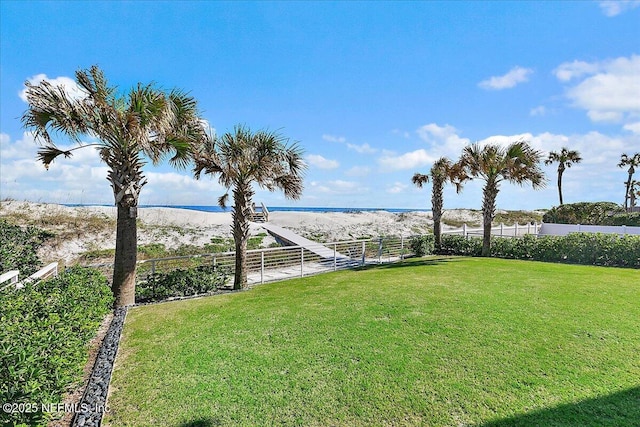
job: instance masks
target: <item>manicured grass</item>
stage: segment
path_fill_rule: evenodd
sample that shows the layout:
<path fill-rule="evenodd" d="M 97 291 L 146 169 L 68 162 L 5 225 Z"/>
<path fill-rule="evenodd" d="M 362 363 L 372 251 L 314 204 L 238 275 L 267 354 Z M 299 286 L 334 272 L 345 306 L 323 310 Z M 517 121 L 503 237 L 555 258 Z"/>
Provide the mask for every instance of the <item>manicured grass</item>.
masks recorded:
<path fill-rule="evenodd" d="M 423 425 L 436 426 L 469 425 L 503 426 L 518 425 L 564 426 L 575 425 L 612 426 L 639 425 L 640 416 L 640 272 L 634 270 L 480 258 L 422 259 L 362 270 L 341 272 L 260 286 L 248 292 L 134 308 L 129 311 L 112 384 L 107 425 L 141 425 L 194 426 L 233 425 L 376 426 Z"/>

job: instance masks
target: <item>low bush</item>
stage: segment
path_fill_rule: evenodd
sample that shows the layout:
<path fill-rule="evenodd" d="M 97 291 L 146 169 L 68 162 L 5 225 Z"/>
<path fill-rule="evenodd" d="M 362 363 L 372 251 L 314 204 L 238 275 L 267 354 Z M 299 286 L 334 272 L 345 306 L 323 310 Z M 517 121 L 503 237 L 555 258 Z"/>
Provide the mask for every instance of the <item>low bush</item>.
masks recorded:
<path fill-rule="evenodd" d="M 602 221 L 600 225 L 619 226 L 625 225 L 628 226 L 640 226 L 640 212 L 636 212 L 632 213 L 620 213 L 606 218 Z"/>
<path fill-rule="evenodd" d="M 56 404 L 61 402 L 65 392 L 82 380 L 83 368 L 88 359 L 87 344 L 95 335 L 104 317 L 110 310 L 113 303 L 112 293 L 104 276 L 96 270 L 79 267 L 75 267 L 51 280 L 27 284 L 21 289 L 10 288 L 0 291 L 0 324 L 0 401 L 4 403 L 35 405 L 32 412 L 23 411 L 3 414 L 10 425 L 25 423 L 29 425 L 45 425 L 49 414 L 41 412 L 41 404 Z"/>
<path fill-rule="evenodd" d="M 527 235 L 522 238 L 510 238 L 492 237 L 491 252 L 493 257 L 554 262 L 563 262 L 579 264 L 622 267 L 640 268 L 640 236 L 626 235 L 622 237 L 615 234 L 573 233 L 566 236 L 546 236 L 538 237 L 531 235 Z M 481 253 L 482 239 L 444 235 L 442 241 L 442 253 L 452 255 L 479 256 Z"/>
<path fill-rule="evenodd" d="M 412 252 L 418 257 L 429 255 L 434 253 L 434 236 L 430 234 L 426 235 L 416 236 L 411 237 L 410 242 L 410 247 Z"/>
<path fill-rule="evenodd" d="M 228 272 L 223 268 L 211 266 L 201 266 L 189 269 L 178 269 L 164 273 L 155 273 L 151 274 L 143 281 L 136 284 L 136 303 L 142 303 L 160 301 L 175 297 L 183 297 L 214 292 L 226 283 L 229 276 Z"/>
<path fill-rule="evenodd" d="M 615 203 L 609 202 L 580 202 L 582 203 L 566 204 L 555 207 L 545 213 L 543 217 L 543 222 L 547 223 L 566 224 L 601 225 L 609 217 L 616 214 L 624 213 L 624 209 Z"/>
<path fill-rule="evenodd" d="M 20 270 L 21 276 L 28 276 L 36 272 L 43 265 L 37 255 L 37 251 L 42 245 L 46 239 L 54 235 L 32 226 L 22 227 L 8 223 L 5 219 L 0 219 L 0 273 L 6 272 L 12 270 Z"/>

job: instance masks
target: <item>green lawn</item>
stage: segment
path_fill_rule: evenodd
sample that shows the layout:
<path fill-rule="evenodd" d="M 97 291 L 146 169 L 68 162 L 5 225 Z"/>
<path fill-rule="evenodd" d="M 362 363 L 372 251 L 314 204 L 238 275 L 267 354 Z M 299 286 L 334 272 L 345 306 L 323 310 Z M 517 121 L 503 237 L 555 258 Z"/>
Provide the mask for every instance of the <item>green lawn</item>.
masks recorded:
<path fill-rule="evenodd" d="M 422 259 L 356 271 L 347 271 L 259 286 L 247 292 L 135 308 L 129 311 L 112 383 L 106 425 L 154 425 L 203 427 L 220 425 L 389 426 L 512 426 L 611 426 L 640 425 L 640 271 L 634 270 L 480 258 Z"/>

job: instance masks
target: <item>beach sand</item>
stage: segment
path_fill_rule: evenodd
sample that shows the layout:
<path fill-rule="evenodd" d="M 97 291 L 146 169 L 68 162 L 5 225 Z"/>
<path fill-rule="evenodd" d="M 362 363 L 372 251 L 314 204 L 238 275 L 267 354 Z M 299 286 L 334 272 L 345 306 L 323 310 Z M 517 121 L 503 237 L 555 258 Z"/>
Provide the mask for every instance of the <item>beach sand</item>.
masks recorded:
<path fill-rule="evenodd" d="M 5 201 L 0 204 L 0 217 L 10 217 L 13 223 L 24 225 L 33 225 L 52 232 L 57 236 L 49 240 L 40 252 L 44 261 L 62 261 L 66 264 L 72 263 L 83 253 L 91 250 L 110 249 L 115 248 L 115 228 L 116 208 L 100 206 L 69 207 L 60 205 L 19 201 Z M 315 241 L 331 242 L 391 235 L 401 236 L 429 233 L 433 224 L 431 212 L 390 213 L 386 211 L 340 212 L 304 212 L 278 211 L 269 213 L 269 223 L 286 228 Z M 138 208 L 138 241 L 140 245 L 154 243 L 164 244 L 167 249 L 188 245 L 203 246 L 215 237 L 231 238 L 232 212 L 209 212 L 172 208 Z M 457 223 L 480 224 L 482 214 L 478 211 L 457 209 L 445 211 L 444 220 Z M 267 232 L 258 223 L 251 223 L 250 235 L 256 235 Z M 276 241 L 269 235 L 263 239 L 262 246 L 267 246 Z M 444 224 L 444 229 L 451 228 Z"/>

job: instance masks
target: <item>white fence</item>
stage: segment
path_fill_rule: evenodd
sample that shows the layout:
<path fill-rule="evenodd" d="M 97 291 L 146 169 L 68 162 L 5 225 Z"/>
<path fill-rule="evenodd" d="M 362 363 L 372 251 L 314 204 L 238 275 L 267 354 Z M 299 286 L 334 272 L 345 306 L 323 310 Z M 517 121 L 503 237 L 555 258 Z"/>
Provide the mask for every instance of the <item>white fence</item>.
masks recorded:
<path fill-rule="evenodd" d="M 591 233 L 618 234 L 622 236 L 626 234 L 636 235 L 640 235 L 640 227 L 626 226 L 607 226 L 585 225 L 562 224 L 544 223 L 540 230 L 539 235 L 545 235 L 564 236 L 570 233 L 577 233 L 575 232 Z"/>
<path fill-rule="evenodd" d="M 522 225 L 516 223 L 511 226 L 506 226 L 502 223 L 497 226 L 492 227 L 491 232 L 492 236 L 507 237 L 519 237 L 528 234 L 538 234 L 540 229 L 541 224 L 535 222 Z M 465 223 L 461 229 L 453 230 L 446 230 L 442 231 L 442 234 L 455 235 L 461 235 L 467 237 L 483 236 L 483 228 L 468 228 Z"/>

